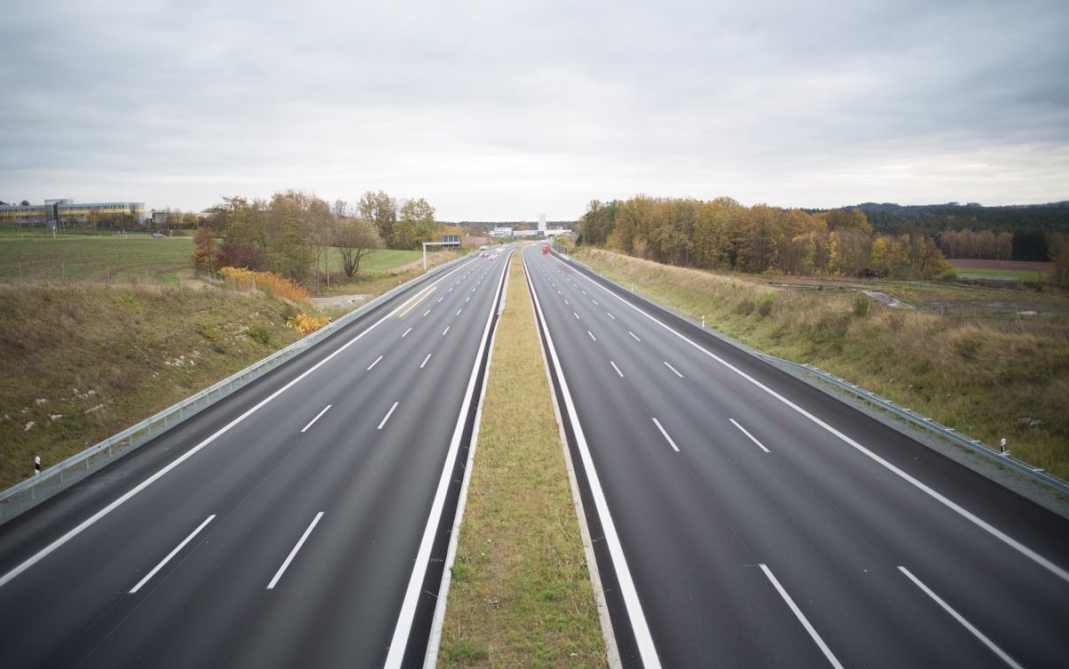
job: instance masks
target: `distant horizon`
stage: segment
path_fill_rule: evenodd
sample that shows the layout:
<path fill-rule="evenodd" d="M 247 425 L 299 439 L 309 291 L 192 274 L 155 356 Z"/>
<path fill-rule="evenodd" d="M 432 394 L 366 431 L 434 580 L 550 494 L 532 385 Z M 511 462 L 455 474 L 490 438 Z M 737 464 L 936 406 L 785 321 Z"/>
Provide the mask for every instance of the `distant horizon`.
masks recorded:
<path fill-rule="evenodd" d="M 0 79 L 5 83 L 0 129 L 0 194 L 35 201 L 61 194 L 85 203 L 123 199 L 197 213 L 229 197 L 264 198 L 289 189 L 353 203 L 366 191 L 428 201 L 440 220 L 577 219 L 592 199 L 731 197 L 744 205 L 827 210 L 862 202 L 907 203 L 978 202 L 989 207 L 1041 204 L 1069 199 L 1069 3 L 1059 0 L 936 3 L 905 0 L 788 3 L 667 0 L 660 2 L 511 2 L 507 11 L 483 1 L 359 3 L 330 0 L 295 4 L 234 0 L 223 3 L 78 3 L 15 3 L 0 22 Z"/>
<path fill-rule="evenodd" d="M 739 203 L 746 207 L 764 205 L 786 210 L 795 209 L 810 211 L 826 211 L 835 209 L 860 208 L 865 205 L 890 206 L 902 208 L 957 207 L 965 208 L 978 207 L 988 209 L 1007 208 L 1056 207 L 1069 207 L 1069 198 L 1046 202 L 988 205 L 981 202 L 964 202 L 952 201 L 903 204 L 899 202 L 870 200 L 830 207 L 788 206 L 759 202 L 752 204 Z M 71 199 L 75 204 L 96 204 L 114 202 L 133 202 L 145 204 L 146 215 L 158 211 L 177 211 L 183 213 L 202 213 L 211 208 L 214 204 L 197 210 L 168 206 L 157 208 L 149 206 L 145 201 L 138 199 L 105 199 L 89 200 L 66 197 L 62 198 L 50 197 L 36 202 L 27 198 L 20 198 L 14 201 L 0 200 L 5 205 L 19 206 L 23 200 L 29 201 L 31 206 L 39 206 L 45 204 L 45 200 Z M 537 223 L 539 214 L 528 217 L 507 217 L 488 219 L 457 218 L 447 219 L 436 216 L 436 222 L 444 224 L 464 224 Z M 643 193 L 638 193 L 625 198 L 612 198 L 625 201 L 631 197 L 646 195 L 655 199 L 694 199 L 709 201 L 722 197 L 732 197 L 723 195 L 710 198 L 699 198 L 664 196 L 653 196 Z M 547 224 L 573 223 L 578 221 L 586 210 L 573 218 L 554 218 L 546 217 Z M 591 198 L 588 203 L 595 199 L 601 202 L 611 202 L 612 199 Z M 245 197 L 250 200 L 255 198 L 238 195 L 229 197 Z M 224 198 L 220 198 L 215 204 L 221 204 Z M 269 200 L 268 196 L 259 199 Z M 333 201 L 322 198 L 329 203 Z M 428 202 L 433 207 L 435 203 Z"/>

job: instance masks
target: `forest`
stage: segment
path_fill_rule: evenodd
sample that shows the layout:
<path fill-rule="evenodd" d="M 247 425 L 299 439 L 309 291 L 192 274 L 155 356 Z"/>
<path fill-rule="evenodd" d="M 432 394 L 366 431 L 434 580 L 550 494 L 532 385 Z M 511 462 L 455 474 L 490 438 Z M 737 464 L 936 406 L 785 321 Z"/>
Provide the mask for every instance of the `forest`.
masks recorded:
<path fill-rule="evenodd" d="M 1069 234 L 1056 218 L 1020 219 L 1017 229 L 973 229 L 967 226 L 948 227 L 946 207 L 933 211 L 897 211 L 890 204 L 875 212 L 881 228 L 874 226 L 871 215 L 860 207 L 825 210 L 784 209 L 761 204 L 747 207 L 727 196 L 710 200 L 655 198 L 639 195 L 624 201 L 592 201 L 577 224 L 577 244 L 605 247 L 670 265 L 744 272 L 815 276 L 874 276 L 906 279 L 939 277 L 949 269 L 946 258 L 997 258 L 1031 260 L 1053 260 L 1069 265 Z M 967 209 L 973 217 L 959 216 L 960 223 L 979 224 L 1000 221 L 975 216 L 987 208 L 954 206 L 950 209 Z M 1059 215 L 1069 217 L 1069 207 Z"/>

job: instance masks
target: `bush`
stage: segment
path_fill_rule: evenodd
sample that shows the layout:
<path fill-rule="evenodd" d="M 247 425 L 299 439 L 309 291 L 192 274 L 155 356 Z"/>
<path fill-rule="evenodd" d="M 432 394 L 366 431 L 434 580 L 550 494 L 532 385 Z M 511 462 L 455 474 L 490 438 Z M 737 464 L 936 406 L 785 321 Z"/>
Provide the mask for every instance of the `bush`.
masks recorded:
<path fill-rule="evenodd" d="M 265 346 L 270 346 L 273 338 L 272 333 L 269 327 L 262 323 L 255 323 L 247 329 L 247 336 Z"/>
<path fill-rule="evenodd" d="M 311 333 L 326 326 L 329 322 L 329 318 L 324 316 L 318 317 L 313 317 L 301 312 L 295 316 L 287 318 L 287 326 L 295 330 L 303 336 Z"/>
<path fill-rule="evenodd" d="M 231 267 L 223 267 L 218 271 L 227 281 L 227 286 L 231 285 L 241 290 L 257 289 L 276 297 L 302 302 L 310 302 L 310 296 L 306 290 L 298 284 L 285 278 L 269 272 L 261 272 Z"/>
<path fill-rule="evenodd" d="M 858 293 L 854 296 L 853 305 L 853 313 L 855 317 L 862 318 L 868 315 L 870 306 L 868 296 L 863 293 Z"/>

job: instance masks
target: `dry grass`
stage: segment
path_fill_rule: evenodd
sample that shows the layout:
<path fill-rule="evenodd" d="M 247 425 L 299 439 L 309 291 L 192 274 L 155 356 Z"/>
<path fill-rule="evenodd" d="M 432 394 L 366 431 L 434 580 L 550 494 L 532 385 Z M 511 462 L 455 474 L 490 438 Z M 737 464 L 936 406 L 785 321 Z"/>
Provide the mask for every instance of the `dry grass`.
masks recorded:
<path fill-rule="evenodd" d="M 772 287 L 765 281 L 664 266 L 600 250 L 584 249 L 577 258 L 604 272 L 606 276 L 696 319 L 706 318 L 707 324 L 757 349 L 787 359 L 816 366 L 992 445 L 1005 436 L 1015 456 L 1069 479 L 1069 338 L 1014 330 L 999 321 L 949 319 L 930 312 L 891 309 L 874 300 L 859 314 L 856 291 L 839 288 L 801 291 Z M 957 300 L 963 298 L 962 287 L 947 287 Z M 897 286 L 890 283 L 878 287 L 893 296 Z M 938 287 L 928 287 L 929 296 Z"/>
<path fill-rule="evenodd" d="M 506 307 L 498 326 L 478 444 L 459 543 L 439 657 L 439 667 L 604 667 L 606 655 L 545 373 L 521 262 L 513 261 Z"/>
<path fill-rule="evenodd" d="M 293 329 L 285 327 L 287 317 L 298 313 L 291 304 L 255 293 L 243 294 L 224 291 L 83 284 L 0 286 L 0 490 L 33 474 L 32 457 L 39 454 L 46 468 L 245 367 L 299 337 Z"/>

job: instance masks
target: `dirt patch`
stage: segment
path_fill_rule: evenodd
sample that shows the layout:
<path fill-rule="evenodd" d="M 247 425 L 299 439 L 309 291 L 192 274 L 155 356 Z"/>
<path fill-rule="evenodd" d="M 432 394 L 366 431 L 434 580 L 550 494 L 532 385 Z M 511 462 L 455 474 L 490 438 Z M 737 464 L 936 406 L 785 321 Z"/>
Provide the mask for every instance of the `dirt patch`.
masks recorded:
<path fill-rule="evenodd" d="M 359 306 L 371 298 L 371 295 L 365 294 L 346 295 L 312 298 L 313 304 L 318 308 L 343 308 L 347 307 L 352 308 Z"/>

